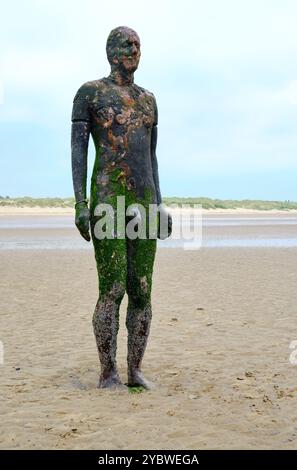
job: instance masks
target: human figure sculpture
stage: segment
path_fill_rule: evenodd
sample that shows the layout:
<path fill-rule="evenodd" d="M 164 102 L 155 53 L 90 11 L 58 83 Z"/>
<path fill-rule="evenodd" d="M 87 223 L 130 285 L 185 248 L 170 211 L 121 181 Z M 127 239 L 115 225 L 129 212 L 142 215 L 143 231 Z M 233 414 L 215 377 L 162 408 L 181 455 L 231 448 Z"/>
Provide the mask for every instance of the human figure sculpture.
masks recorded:
<path fill-rule="evenodd" d="M 110 204 L 117 212 L 117 196 L 125 196 L 125 208 L 135 203 L 140 203 L 148 211 L 149 204 L 158 204 L 159 214 L 164 210 L 159 184 L 158 167 L 156 155 L 157 133 L 157 107 L 154 95 L 134 83 L 134 73 L 138 67 L 140 56 L 140 41 L 136 32 L 127 27 L 119 27 L 111 31 L 107 40 L 106 50 L 111 69 L 110 76 L 83 84 L 75 95 L 72 114 L 72 170 L 76 212 L 75 219 L 76 226 L 85 240 L 93 242 L 99 282 L 99 296 L 93 316 L 93 326 L 101 367 L 99 388 L 125 387 L 119 377 L 116 361 L 117 335 L 119 327 L 119 308 L 126 290 L 128 295 L 128 305 L 126 323 L 128 334 L 128 385 L 151 388 L 152 384 L 142 375 L 141 366 L 149 334 L 152 314 L 151 301 L 152 276 L 157 242 L 156 238 L 139 238 L 131 239 L 127 237 L 97 239 L 95 227 L 99 218 L 95 209 L 101 203 Z M 90 204 L 86 198 L 88 141 L 91 133 L 94 142 L 96 153 L 91 183 Z M 162 237 L 158 226 L 158 238 L 166 238 L 171 232 L 171 216 L 167 213 L 168 227 L 168 234 Z M 132 218 L 127 216 L 125 222 Z"/>

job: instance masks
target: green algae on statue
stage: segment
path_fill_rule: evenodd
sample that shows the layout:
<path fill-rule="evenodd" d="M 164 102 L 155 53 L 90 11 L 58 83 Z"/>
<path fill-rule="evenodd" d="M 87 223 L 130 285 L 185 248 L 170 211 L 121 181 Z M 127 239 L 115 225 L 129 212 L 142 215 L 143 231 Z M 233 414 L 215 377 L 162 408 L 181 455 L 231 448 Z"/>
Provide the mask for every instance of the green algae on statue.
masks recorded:
<path fill-rule="evenodd" d="M 158 215 L 166 212 L 163 207 L 160 189 L 156 153 L 158 116 L 156 100 L 153 94 L 134 83 L 134 73 L 138 67 L 140 56 L 140 41 L 136 32 L 127 27 L 119 27 L 111 31 L 107 40 L 106 50 L 111 69 L 110 76 L 83 84 L 75 95 L 72 114 L 72 169 L 73 183 L 76 202 L 76 225 L 84 239 L 88 241 L 92 238 L 97 266 L 99 286 L 99 296 L 93 316 L 93 326 L 101 367 L 99 388 L 124 387 L 118 373 L 116 361 L 117 337 L 119 326 L 119 307 L 126 291 L 128 295 L 128 305 L 126 323 L 128 334 L 128 385 L 150 388 L 152 384 L 142 375 L 141 366 L 148 339 L 152 314 L 151 300 L 152 276 L 157 242 L 156 238 L 141 238 L 119 237 L 116 231 L 114 238 L 97 238 L 96 233 L 97 224 L 102 220 L 97 208 L 101 204 L 108 204 L 117 212 L 117 196 L 125 196 L 125 209 L 134 204 L 141 204 L 148 215 L 150 204 L 158 205 L 159 210 Z M 91 133 L 95 147 L 95 159 L 91 181 L 90 203 L 88 208 L 87 192 L 87 160 L 89 137 Z M 160 231 L 160 220 L 158 219 L 158 238 L 165 238 L 170 235 L 172 220 L 167 213 L 168 231 L 163 237 Z M 132 217 L 126 213 L 125 218 L 128 227 Z"/>

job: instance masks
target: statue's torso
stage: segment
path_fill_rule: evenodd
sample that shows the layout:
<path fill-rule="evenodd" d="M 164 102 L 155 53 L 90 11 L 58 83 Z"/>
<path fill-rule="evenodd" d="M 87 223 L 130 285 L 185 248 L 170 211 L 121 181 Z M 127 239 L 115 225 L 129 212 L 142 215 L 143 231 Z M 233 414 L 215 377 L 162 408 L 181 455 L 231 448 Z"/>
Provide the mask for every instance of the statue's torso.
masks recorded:
<path fill-rule="evenodd" d="M 107 78 L 86 83 L 81 89 L 74 101 L 83 99 L 80 105 L 87 106 L 87 114 L 91 124 L 91 131 L 96 151 L 96 158 L 92 178 L 92 194 L 97 195 L 97 199 L 103 201 L 110 192 L 116 193 L 122 185 L 129 191 L 133 191 L 140 199 L 144 196 L 145 190 L 151 191 L 151 202 L 155 202 L 155 190 L 151 162 L 151 135 L 153 125 L 157 124 L 157 111 L 154 95 L 134 84 L 127 86 L 119 86 Z"/>

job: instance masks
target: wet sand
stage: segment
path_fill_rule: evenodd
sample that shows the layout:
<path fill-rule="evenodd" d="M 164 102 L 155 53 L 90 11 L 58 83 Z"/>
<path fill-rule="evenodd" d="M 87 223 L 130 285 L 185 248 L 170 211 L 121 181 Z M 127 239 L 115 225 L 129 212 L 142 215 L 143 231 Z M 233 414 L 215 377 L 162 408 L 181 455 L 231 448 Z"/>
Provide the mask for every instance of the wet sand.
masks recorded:
<path fill-rule="evenodd" d="M 197 227 L 202 224 L 202 247 L 235 247 L 239 246 L 266 247 L 272 246 L 277 247 L 297 247 L 297 212 L 292 211 L 275 213 L 271 211 L 259 212 L 244 212 L 236 213 L 235 211 L 228 213 L 206 211 L 202 213 L 198 211 L 195 217 L 195 226 Z M 5 214 L 0 212 L 0 250 L 31 249 L 62 249 L 92 249 L 92 245 L 87 243 L 79 234 L 74 224 L 74 215 L 65 213 L 61 214 L 46 213 L 40 214 L 31 213 L 15 214 Z M 183 233 L 180 229 L 182 222 L 185 226 L 189 225 L 191 219 L 185 210 L 182 217 L 173 212 L 173 227 L 177 228 L 176 235 Z M 169 240 L 159 241 L 159 248 L 174 247 L 183 247 L 183 240 L 174 239 L 174 234 Z"/>
<path fill-rule="evenodd" d="M 297 297 L 296 280 L 297 248 L 206 248 L 196 251 L 158 249 L 153 284 L 153 318 L 150 338 L 142 370 L 157 386 L 155 390 L 138 394 L 97 389 L 99 366 L 92 329 L 91 320 L 97 297 L 97 275 L 92 250 L 0 250 L 1 282 L 0 313 L 0 338 L 4 346 L 4 364 L 0 366 L 0 448 L 53 449 L 224 449 L 229 448 L 252 449 L 297 449 L 297 366 L 290 363 L 290 342 L 297 339 L 296 313 Z M 126 296 L 121 308 L 121 325 L 118 344 L 118 362 L 121 378 L 126 381 L 126 343 L 125 312 L 127 301 Z"/>

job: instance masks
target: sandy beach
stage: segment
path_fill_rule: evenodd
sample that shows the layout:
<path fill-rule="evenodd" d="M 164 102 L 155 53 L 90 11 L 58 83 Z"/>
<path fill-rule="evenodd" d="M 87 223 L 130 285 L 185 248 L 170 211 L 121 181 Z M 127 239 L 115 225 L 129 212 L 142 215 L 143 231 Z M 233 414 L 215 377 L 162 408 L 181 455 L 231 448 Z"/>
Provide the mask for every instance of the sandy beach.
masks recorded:
<path fill-rule="evenodd" d="M 290 342 L 297 340 L 296 311 L 297 298 L 296 281 L 297 248 L 234 247 L 230 248 L 204 248 L 194 251 L 170 248 L 157 249 L 153 288 L 153 322 L 142 371 L 157 385 L 155 390 L 134 394 L 123 391 L 97 390 L 99 363 L 92 330 L 91 318 L 97 298 L 97 274 L 92 250 L 74 249 L 4 249 L 0 250 L 1 276 L 0 321 L 0 338 L 4 347 L 4 362 L 0 367 L 1 403 L 0 448 L 19 449 L 235 449 L 297 449 L 297 365 L 290 363 Z M 118 339 L 118 364 L 121 377 L 126 381 L 126 343 L 125 312 L 128 300 L 125 296 L 121 309 L 121 326 Z M 31 230 L 7 228 L 0 231 L 3 240 L 22 234 L 23 238 L 35 236 L 38 229 L 40 238 L 53 236 L 48 229 L 36 228 Z M 246 237 L 246 227 L 236 228 L 238 236 Z M 296 226 L 288 228 L 289 237 L 296 236 Z M 273 226 L 264 226 L 263 230 L 275 234 Z"/>

